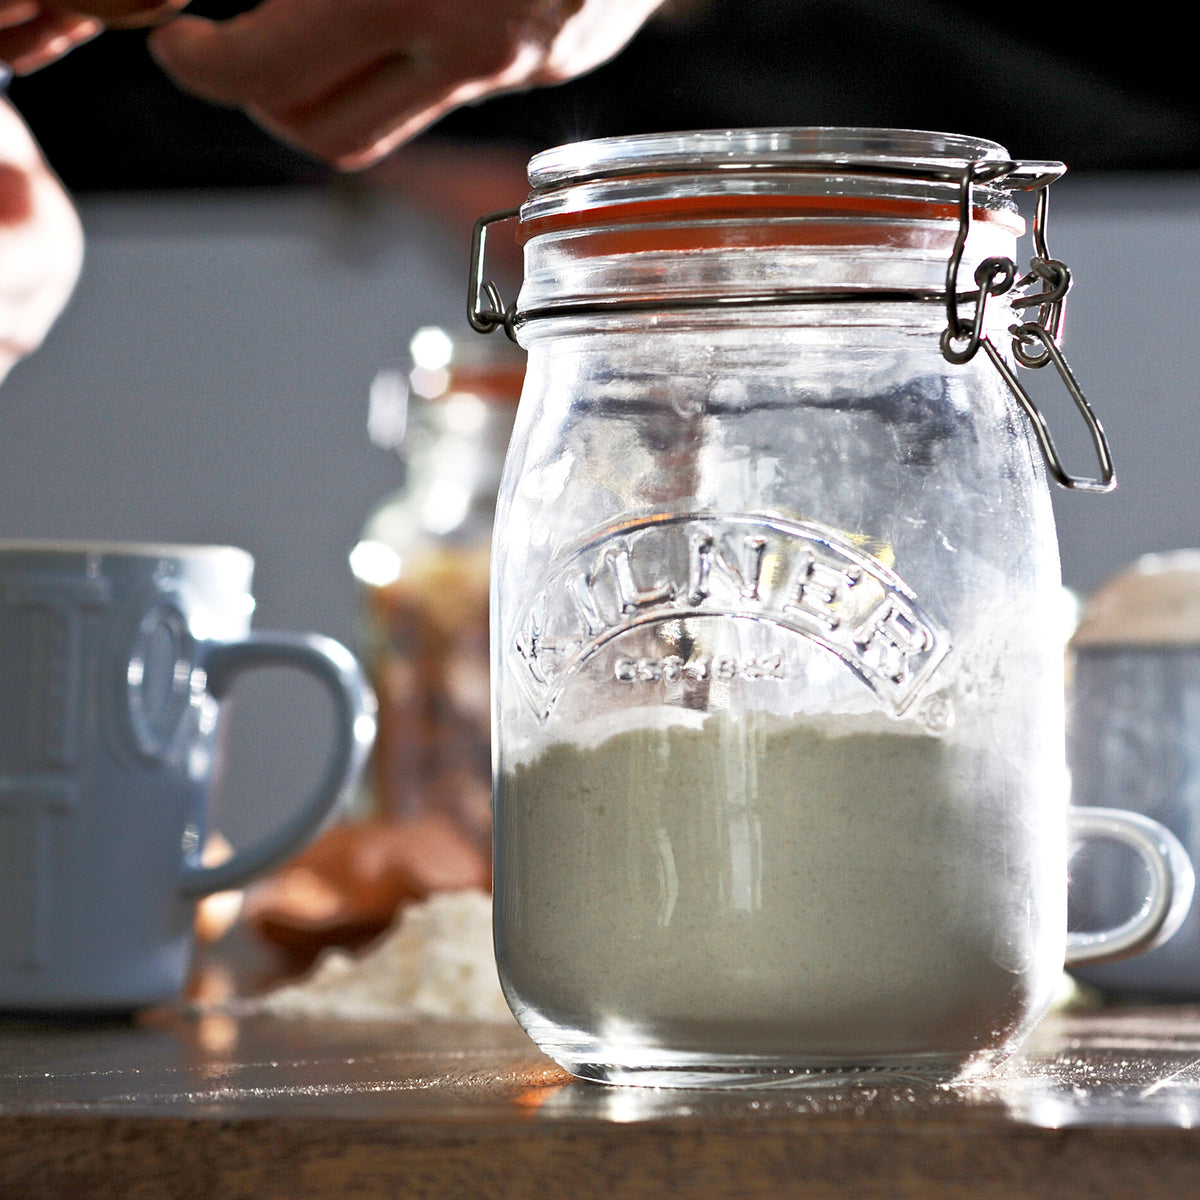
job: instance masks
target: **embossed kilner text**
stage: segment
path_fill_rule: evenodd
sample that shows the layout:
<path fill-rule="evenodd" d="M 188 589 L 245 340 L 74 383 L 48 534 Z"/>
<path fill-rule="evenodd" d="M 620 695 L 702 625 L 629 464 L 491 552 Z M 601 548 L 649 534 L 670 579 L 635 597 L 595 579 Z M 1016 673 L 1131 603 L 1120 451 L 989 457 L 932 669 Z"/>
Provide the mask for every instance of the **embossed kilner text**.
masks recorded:
<path fill-rule="evenodd" d="M 749 515 L 666 514 L 612 526 L 556 560 L 522 612 L 510 648 L 522 689 L 541 717 L 547 718 L 567 681 L 603 648 L 626 632 L 651 624 L 704 617 L 744 618 L 772 624 L 810 639 L 833 653 L 896 712 L 905 711 L 949 650 L 949 639 L 895 572 L 840 534 L 816 524 Z M 693 674 L 702 667 L 684 658 L 649 659 L 636 655 L 616 660 L 615 678 L 628 682 Z M 768 663 L 755 661 L 746 678 L 775 678 L 781 673 L 777 656 Z"/>

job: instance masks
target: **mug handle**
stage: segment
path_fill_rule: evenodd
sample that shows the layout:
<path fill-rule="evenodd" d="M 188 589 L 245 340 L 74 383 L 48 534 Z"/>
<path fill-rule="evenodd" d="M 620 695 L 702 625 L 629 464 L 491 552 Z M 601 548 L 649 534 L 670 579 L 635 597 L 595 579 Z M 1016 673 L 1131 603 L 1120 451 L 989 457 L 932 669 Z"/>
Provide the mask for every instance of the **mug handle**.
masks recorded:
<path fill-rule="evenodd" d="M 238 642 L 212 644 L 201 651 L 200 664 L 207 674 L 207 691 L 219 701 L 240 672 L 260 667 L 281 666 L 297 668 L 316 678 L 328 692 L 335 709 L 335 741 L 322 778 L 299 809 L 278 829 L 219 865 L 205 867 L 193 861 L 184 866 L 180 888 L 185 897 L 194 898 L 240 886 L 303 847 L 334 807 L 350 791 L 370 751 L 375 736 L 375 698 L 355 657 L 341 644 L 320 634 L 255 633 Z"/>
<path fill-rule="evenodd" d="M 1125 922 L 1109 930 L 1069 932 L 1067 936 L 1066 966 L 1098 964 L 1145 952 L 1167 941 L 1179 929 L 1191 906 L 1196 876 L 1190 858 L 1179 840 L 1164 826 L 1148 817 L 1124 810 L 1096 807 L 1073 807 L 1069 809 L 1070 836 L 1073 842 L 1095 837 L 1117 842 L 1131 848 L 1143 861 L 1149 873 L 1149 887 L 1141 908 Z"/>

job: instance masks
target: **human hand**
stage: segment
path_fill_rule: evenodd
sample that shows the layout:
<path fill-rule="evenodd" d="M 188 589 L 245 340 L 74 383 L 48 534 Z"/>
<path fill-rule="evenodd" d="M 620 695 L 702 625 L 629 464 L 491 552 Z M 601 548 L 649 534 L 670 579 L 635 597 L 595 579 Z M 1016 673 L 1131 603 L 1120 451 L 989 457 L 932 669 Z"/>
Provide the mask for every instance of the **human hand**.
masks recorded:
<path fill-rule="evenodd" d="M 4 378 L 15 363 L 36 349 L 65 305 L 78 276 L 82 260 L 83 240 L 79 219 L 65 191 L 47 167 L 38 148 L 20 117 L 7 101 L 0 99 L 0 379 Z"/>
<path fill-rule="evenodd" d="M 16 74 L 28 74 L 60 58 L 76 46 L 94 37 L 105 28 L 127 28 L 156 23 L 174 14 L 186 4 L 188 0 L 68 0 L 64 3 L 55 3 L 48 0 L 0 0 L 0 61 L 7 63 Z"/>
<path fill-rule="evenodd" d="M 150 50 L 181 86 L 211 101 L 239 106 L 276 137 L 346 170 L 368 166 L 454 108 L 495 93 L 566 80 L 600 65 L 619 51 L 663 0 L 263 0 L 251 11 L 219 23 L 185 14 L 160 27 L 150 36 Z"/>

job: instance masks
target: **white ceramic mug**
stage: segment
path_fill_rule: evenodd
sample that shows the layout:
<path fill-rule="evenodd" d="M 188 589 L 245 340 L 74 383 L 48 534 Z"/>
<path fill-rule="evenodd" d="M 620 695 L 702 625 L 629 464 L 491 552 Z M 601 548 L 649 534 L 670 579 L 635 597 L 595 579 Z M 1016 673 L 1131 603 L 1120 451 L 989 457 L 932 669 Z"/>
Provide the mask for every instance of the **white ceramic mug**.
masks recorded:
<path fill-rule="evenodd" d="M 1105 805 L 1119 805 L 1169 828 L 1196 862 L 1200 860 L 1200 646 L 1190 645 L 1082 646 L 1075 651 L 1067 745 L 1072 771 L 1074 812 L 1086 817 Z M 1114 995 L 1149 996 L 1179 1001 L 1200 999 L 1200 906 L 1186 911 L 1177 935 L 1142 956 L 1077 971 L 1084 980 Z M 1102 846 L 1090 846 L 1073 862 L 1072 913 L 1086 928 L 1110 925 L 1142 904 L 1150 863 L 1145 857 Z"/>
<path fill-rule="evenodd" d="M 0 1011 L 70 1012 L 128 1010 L 173 998 L 184 985 L 190 958 L 195 901 L 203 895 L 241 885 L 301 847 L 353 784 L 374 736 L 374 699 L 353 656 L 337 642 L 314 634 L 250 633 L 252 557 L 236 547 L 0 542 Z M 262 666 L 291 666 L 309 674 L 327 691 L 335 712 L 335 730 L 324 772 L 314 788 L 275 830 L 216 868 L 200 864 L 222 698 L 238 674 Z"/>

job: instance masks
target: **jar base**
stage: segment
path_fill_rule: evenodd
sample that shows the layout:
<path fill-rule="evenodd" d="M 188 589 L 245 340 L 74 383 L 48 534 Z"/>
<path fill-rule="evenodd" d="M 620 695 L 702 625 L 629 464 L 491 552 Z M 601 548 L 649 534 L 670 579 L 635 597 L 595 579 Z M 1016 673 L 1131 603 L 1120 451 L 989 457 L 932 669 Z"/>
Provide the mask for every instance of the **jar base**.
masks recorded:
<path fill-rule="evenodd" d="M 661 1088 L 757 1088 L 878 1086 L 937 1086 L 975 1077 L 994 1065 L 995 1055 L 983 1054 L 964 1059 L 960 1056 L 928 1055 L 883 1056 L 856 1062 L 820 1059 L 796 1060 L 725 1056 L 665 1056 L 657 1061 L 634 1062 L 577 1058 L 542 1047 L 561 1066 L 579 1079 L 609 1084 Z"/>
<path fill-rule="evenodd" d="M 507 994 L 514 1016 L 540 1050 L 578 1079 L 610 1084 L 660 1088 L 710 1088 L 931 1087 L 977 1079 L 1005 1062 L 1020 1044 L 1029 1026 L 980 1028 L 955 1038 L 949 1029 L 921 1039 L 880 1028 L 821 1032 L 794 1019 L 777 1021 L 768 1027 L 740 1022 L 652 1024 L 610 1019 L 599 1028 L 548 1018 L 546 1014 L 515 999 L 511 991 Z"/>

